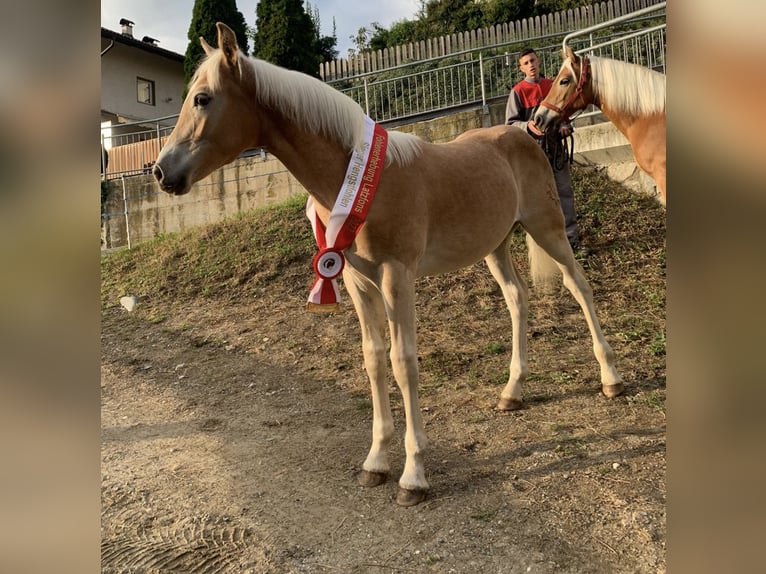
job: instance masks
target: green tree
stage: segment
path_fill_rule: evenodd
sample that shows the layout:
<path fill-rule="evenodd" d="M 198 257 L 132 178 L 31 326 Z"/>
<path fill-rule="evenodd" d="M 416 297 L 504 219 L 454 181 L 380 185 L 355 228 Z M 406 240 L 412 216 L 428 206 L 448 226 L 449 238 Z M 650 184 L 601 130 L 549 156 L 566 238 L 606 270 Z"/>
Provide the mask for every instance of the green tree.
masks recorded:
<path fill-rule="evenodd" d="M 236 0 L 195 0 L 192 17 L 187 36 L 189 41 L 185 54 L 184 67 L 185 84 L 188 85 L 199 63 L 205 55 L 199 41 L 202 36 L 212 46 L 217 46 L 217 30 L 215 24 L 219 21 L 224 23 L 232 29 L 235 33 L 239 47 L 246 55 L 248 51 L 248 43 L 247 28 L 243 14 L 237 10 Z"/>
<path fill-rule="evenodd" d="M 320 59 L 317 40 L 318 34 L 313 21 L 304 8 L 303 0 L 260 0 L 256 9 L 256 24 L 253 38 L 254 44 L 253 52 L 255 56 L 283 67 L 318 77 Z"/>
<path fill-rule="evenodd" d="M 493 26 L 511 22 L 529 17 L 533 15 L 536 3 L 536 0 L 490 0 L 482 4 L 483 19 L 485 27 Z"/>
<path fill-rule="evenodd" d="M 535 2 L 534 11 L 534 15 L 542 15 L 555 12 L 567 10 L 594 3 L 594 0 L 539 0 Z"/>
<path fill-rule="evenodd" d="M 353 56 L 357 53 L 361 53 L 370 49 L 370 42 L 371 34 L 367 27 L 360 27 L 355 35 L 348 36 L 353 43 L 355 47 L 349 50 L 349 56 Z M 374 23 L 373 26 L 380 30 L 385 30 L 379 27 L 378 23 Z"/>
<path fill-rule="evenodd" d="M 338 52 L 336 48 L 337 44 L 336 21 L 333 17 L 333 32 L 331 36 L 321 36 L 321 20 L 318 7 L 313 6 L 306 0 L 306 10 L 310 17 L 314 26 L 315 34 L 315 49 L 319 57 L 320 62 L 335 60 L 338 56 Z"/>
<path fill-rule="evenodd" d="M 372 23 L 373 32 L 368 44 L 368 48 L 372 50 L 378 50 L 404 44 L 422 39 L 417 36 L 416 21 L 403 19 L 392 24 L 390 30 L 384 28 L 377 22 Z"/>
<path fill-rule="evenodd" d="M 369 27 L 361 27 L 356 35 L 350 37 L 359 52 L 367 50 L 377 50 L 449 34 L 502 24 L 594 3 L 594 0 L 485 0 L 481 2 L 470 0 L 422 0 L 414 20 L 401 20 L 392 24 L 390 29 L 383 28 L 379 23 L 375 22 Z"/>
<path fill-rule="evenodd" d="M 429 36 L 437 36 L 470 30 L 482 27 L 482 14 L 480 4 L 470 0 L 430 0 L 424 4 L 425 20 L 425 28 Z"/>
<path fill-rule="evenodd" d="M 422 0 L 415 20 L 404 19 L 393 23 L 390 29 L 385 29 L 376 22 L 369 28 L 363 28 L 365 36 L 358 34 L 352 38 L 362 52 L 365 49 L 375 50 L 427 39 L 433 37 L 462 32 L 509 22 L 532 16 L 535 12 L 535 0 L 487 0 L 480 2 L 469 0 Z M 559 0 L 563 2 L 578 0 Z M 558 0 L 547 0 L 552 3 Z M 362 45 L 359 40 L 364 40 Z"/>

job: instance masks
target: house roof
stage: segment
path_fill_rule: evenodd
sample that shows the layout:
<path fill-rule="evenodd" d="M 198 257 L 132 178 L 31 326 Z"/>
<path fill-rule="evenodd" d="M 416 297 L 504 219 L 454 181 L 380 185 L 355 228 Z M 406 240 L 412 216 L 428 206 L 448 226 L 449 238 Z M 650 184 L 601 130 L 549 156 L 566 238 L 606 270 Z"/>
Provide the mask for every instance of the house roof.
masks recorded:
<path fill-rule="evenodd" d="M 165 49 L 155 45 L 151 42 L 138 40 L 117 32 L 101 27 L 101 37 L 109 39 L 122 44 L 140 49 L 178 62 L 184 62 L 184 55 Z M 146 37 L 149 40 L 154 40 Z"/>

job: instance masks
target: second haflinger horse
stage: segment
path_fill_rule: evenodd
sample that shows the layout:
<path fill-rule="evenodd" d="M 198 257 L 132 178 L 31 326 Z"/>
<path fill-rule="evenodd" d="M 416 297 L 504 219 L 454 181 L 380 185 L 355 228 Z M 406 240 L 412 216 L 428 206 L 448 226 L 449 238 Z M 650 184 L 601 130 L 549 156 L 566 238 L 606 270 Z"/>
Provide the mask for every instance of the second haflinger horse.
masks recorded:
<path fill-rule="evenodd" d="M 573 114 L 593 104 L 601 110 L 630 143 L 637 165 L 654 179 L 660 194 L 661 204 L 666 205 L 666 76 L 643 66 L 612 59 L 593 56 L 578 57 L 569 46 L 565 46 L 563 54 L 564 60 L 548 94 L 541 103 L 534 116 L 535 123 L 540 130 L 555 129 L 561 121 L 569 120 Z"/>
<path fill-rule="evenodd" d="M 246 148 L 264 147 L 280 159 L 310 193 L 309 210 L 322 249 L 313 263 L 318 276 L 312 296 L 317 304 L 338 295 L 334 279 L 340 269 L 360 322 L 364 363 L 371 384 L 373 408 L 372 443 L 358 480 L 366 487 L 384 483 L 390 471 L 388 452 L 393 430 L 386 371 L 386 325 L 390 332 L 390 359 L 395 379 L 401 391 L 406 419 L 405 441 L 406 461 L 400 480 L 397 503 L 407 506 L 422 502 L 429 487 L 423 462 L 427 443 L 418 397 L 418 367 L 416 337 L 415 282 L 417 277 L 453 271 L 484 258 L 502 291 L 512 319 L 512 352 L 509 381 L 500 394 L 499 410 L 513 410 L 523 405 L 521 385 L 527 375 L 527 287 L 515 268 L 508 249 L 513 227 L 519 223 L 527 232 L 533 276 L 550 277 L 557 268 L 585 315 L 600 368 L 602 392 L 610 398 L 623 392 L 623 384 L 614 364 L 614 355 L 599 326 L 590 287 L 568 244 L 551 168 L 539 145 L 520 129 L 506 126 L 471 130 L 449 143 L 433 145 L 405 133 L 387 133 L 371 121 L 354 101 L 318 80 L 244 55 L 238 49 L 233 31 L 218 23 L 218 50 L 201 41 L 207 55 L 194 76 L 175 128 L 155 163 L 154 174 L 162 190 L 177 195 L 188 193 L 193 183 L 234 159 Z"/>

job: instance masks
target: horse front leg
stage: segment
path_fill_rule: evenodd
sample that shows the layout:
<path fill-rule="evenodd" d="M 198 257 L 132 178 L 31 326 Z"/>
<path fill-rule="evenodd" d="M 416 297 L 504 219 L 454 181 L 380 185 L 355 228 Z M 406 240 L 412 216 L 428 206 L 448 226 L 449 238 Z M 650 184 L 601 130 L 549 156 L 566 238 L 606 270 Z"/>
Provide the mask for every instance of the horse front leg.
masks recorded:
<path fill-rule="evenodd" d="M 388 451 L 394 428 L 389 399 L 388 384 L 386 378 L 386 345 L 385 338 L 386 316 L 382 297 L 377 287 L 348 265 L 344 270 L 344 283 L 354 304 L 360 324 L 365 368 L 370 381 L 373 410 L 372 441 L 370 450 L 358 478 L 359 484 L 365 487 L 374 487 L 386 482 L 390 471 Z"/>
<path fill-rule="evenodd" d="M 403 268 L 395 270 L 389 267 L 384 271 L 382 288 L 391 335 L 391 350 L 390 355 L 394 376 L 401 391 L 406 420 L 405 441 L 406 460 L 404 469 L 399 481 L 399 488 L 396 501 L 400 506 L 413 506 L 424 500 L 429 486 L 425 476 L 424 455 L 427 443 L 418 397 L 418 386 L 419 380 L 415 320 L 415 303 L 414 274 Z"/>
<path fill-rule="evenodd" d="M 497 408 L 502 411 L 518 410 L 522 405 L 522 384 L 528 373 L 527 327 L 528 317 L 528 302 L 526 285 L 518 273 L 511 258 L 508 243 L 510 235 L 496 250 L 485 258 L 488 268 L 501 289 L 511 316 L 512 326 L 512 356 L 509 369 L 509 380 L 502 392 Z"/>

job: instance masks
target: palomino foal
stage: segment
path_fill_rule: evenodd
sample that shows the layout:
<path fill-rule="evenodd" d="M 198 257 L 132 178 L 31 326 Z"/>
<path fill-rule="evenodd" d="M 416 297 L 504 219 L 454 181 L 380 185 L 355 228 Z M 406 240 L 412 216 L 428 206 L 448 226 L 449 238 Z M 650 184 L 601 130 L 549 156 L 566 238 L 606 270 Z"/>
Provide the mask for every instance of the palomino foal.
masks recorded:
<path fill-rule="evenodd" d="M 390 362 L 403 398 L 406 420 L 405 442 L 406 458 L 396 502 L 407 507 L 422 501 L 428 488 L 424 463 L 426 440 L 418 398 L 418 370 L 415 319 L 415 279 L 420 276 L 444 273 L 485 259 L 503 294 L 511 315 L 513 343 L 509 382 L 500 395 L 499 409 L 512 410 L 522 405 L 521 385 L 527 374 L 527 290 L 508 253 L 511 231 L 518 222 L 528 233 L 532 268 L 544 278 L 552 266 L 563 273 L 563 280 L 584 311 L 600 368 L 602 392 L 612 398 L 624 389 L 614 365 L 613 352 L 603 336 L 594 308 L 591 290 L 569 247 L 551 169 L 541 148 L 520 129 L 505 126 L 469 131 L 450 143 L 433 146 L 413 136 L 390 132 L 381 178 L 366 220 L 352 244 L 345 251 L 344 283 L 360 319 L 364 364 L 371 383 L 374 412 L 371 447 L 358 480 L 367 487 L 384 483 L 390 471 L 388 449 L 393 430 L 386 371 L 386 326 L 390 333 Z M 192 81 L 177 124 L 154 165 L 154 174 L 164 192 L 185 195 L 192 184 L 233 159 L 246 148 L 264 147 L 281 160 L 309 192 L 320 221 L 327 226 L 353 150 L 366 146 L 361 135 L 370 123 L 356 103 L 320 81 L 243 55 L 238 49 L 233 31 L 218 23 L 218 50 L 201 40 L 207 56 Z"/>

